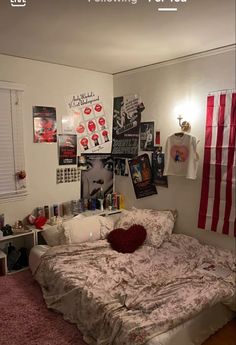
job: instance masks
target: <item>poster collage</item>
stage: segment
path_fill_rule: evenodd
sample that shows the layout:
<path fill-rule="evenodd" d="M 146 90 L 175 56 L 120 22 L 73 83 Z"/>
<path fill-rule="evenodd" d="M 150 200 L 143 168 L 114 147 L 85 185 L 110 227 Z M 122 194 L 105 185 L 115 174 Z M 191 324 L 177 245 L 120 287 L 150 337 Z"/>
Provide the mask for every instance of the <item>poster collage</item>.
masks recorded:
<path fill-rule="evenodd" d="M 68 114 L 62 116 L 61 133 L 59 134 L 55 107 L 33 106 L 33 143 L 57 143 L 58 151 L 58 166 L 75 165 L 81 175 L 81 196 L 87 198 L 95 196 L 102 192 L 105 196 L 113 191 L 113 174 L 121 176 L 131 176 L 135 194 L 137 199 L 157 194 L 156 186 L 168 187 L 167 176 L 163 176 L 164 166 L 164 154 L 160 145 L 160 132 L 154 132 L 154 122 L 141 122 L 141 115 L 145 107 L 138 94 L 114 98 L 113 119 L 113 126 L 109 125 L 110 114 L 107 114 L 103 100 L 93 92 L 87 92 L 82 94 L 67 96 L 65 100 Z M 61 167 L 57 172 L 57 183 L 76 181 L 73 179 L 61 179 L 63 172 Z M 69 168 L 73 173 L 75 177 L 80 174 L 74 172 L 75 168 Z M 139 151 L 148 152 L 139 155 Z M 66 174 L 68 169 L 64 168 Z"/>

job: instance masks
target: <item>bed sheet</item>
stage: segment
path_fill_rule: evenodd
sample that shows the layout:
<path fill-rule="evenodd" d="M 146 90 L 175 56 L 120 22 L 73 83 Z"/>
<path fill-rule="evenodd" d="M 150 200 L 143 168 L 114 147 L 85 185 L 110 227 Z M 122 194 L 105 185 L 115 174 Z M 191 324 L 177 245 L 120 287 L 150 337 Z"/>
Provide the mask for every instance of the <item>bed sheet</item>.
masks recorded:
<path fill-rule="evenodd" d="M 80 245 L 62 246 L 49 249 L 43 257 L 35 276 L 42 287 L 47 306 L 63 313 L 65 319 L 77 324 L 88 344 L 140 345 L 145 344 L 149 341 L 151 345 L 156 344 L 169 344 L 164 335 L 169 332 L 169 339 L 178 337 L 177 327 L 196 317 L 204 310 L 209 310 L 222 301 L 233 296 L 235 290 L 233 271 L 235 267 L 234 258 L 231 253 L 218 250 L 212 247 L 200 245 L 198 241 L 183 235 L 173 235 L 170 242 L 164 243 L 162 247 L 158 249 L 146 246 L 142 247 L 133 254 L 120 254 L 113 251 L 105 241 L 101 241 L 86 243 Z M 229 272 L 229 276 L 216 277 L 211 267 L 222 267 Z M 208 324 L 212 326 L 212 322 L 208 318 Z"/>

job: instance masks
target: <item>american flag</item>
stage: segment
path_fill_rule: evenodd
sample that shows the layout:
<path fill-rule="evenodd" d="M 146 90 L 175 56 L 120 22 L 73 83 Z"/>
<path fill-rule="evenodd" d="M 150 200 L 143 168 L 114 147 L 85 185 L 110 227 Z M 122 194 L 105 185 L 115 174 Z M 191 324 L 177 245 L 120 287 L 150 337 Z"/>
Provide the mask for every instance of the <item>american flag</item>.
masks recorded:
<path fill-rule="evenodd" d="M 200 203 L 198 224 L 199 228 L 210 230 L 227 235 L 236 237 L 236 214 L 235 205 L 236 201 L 235 188 L 235 177 L 236 173 L 235 168 L 236 152 L 235 154 L 236 134 L 236 91 L 227 90 L 223 92 L 215 92 L 208 95 L 207 104 L 205 144 L 204 154 L 201 199 Z"/>

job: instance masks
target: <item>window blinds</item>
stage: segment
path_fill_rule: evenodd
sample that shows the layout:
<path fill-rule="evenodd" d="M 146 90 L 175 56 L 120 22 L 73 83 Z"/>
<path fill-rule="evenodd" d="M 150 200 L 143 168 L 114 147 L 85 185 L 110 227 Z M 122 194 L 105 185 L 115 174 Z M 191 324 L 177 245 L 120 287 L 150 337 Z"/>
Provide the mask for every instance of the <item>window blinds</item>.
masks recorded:
<path fill-rule="evenodd" d="M 11 89 L 0 88 L 0 200 L 4 199 L 8 199 L 20 196 L 26 195 L 26 189 L 25 184 L 21 183 L 16 177 L 17 172 L 25 169 L 23 127 L 22 102 L 23 91 Z"/>

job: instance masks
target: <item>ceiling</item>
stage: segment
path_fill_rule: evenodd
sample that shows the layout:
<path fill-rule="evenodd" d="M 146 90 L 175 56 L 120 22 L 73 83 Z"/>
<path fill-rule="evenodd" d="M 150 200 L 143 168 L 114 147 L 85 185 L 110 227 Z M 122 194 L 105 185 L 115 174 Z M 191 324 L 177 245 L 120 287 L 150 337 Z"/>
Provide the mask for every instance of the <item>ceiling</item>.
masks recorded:
<path fill-rule="evenodd" d="M 19 0 L 0 0 L 0 53 L 10 55 L 71 66 L 113 74 L 132 69 L 233 44 L 235 44 L 235 0 L 21 0 L 26 2 L 26 7 L 11 7 L 11 1 L 21 1 Z M 159 7 L 176 7 L 177 11 L 167 12 L 159 11 Z"/>

